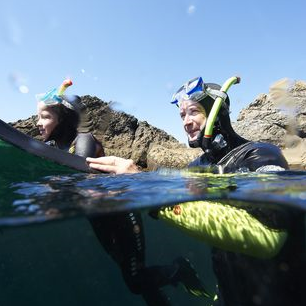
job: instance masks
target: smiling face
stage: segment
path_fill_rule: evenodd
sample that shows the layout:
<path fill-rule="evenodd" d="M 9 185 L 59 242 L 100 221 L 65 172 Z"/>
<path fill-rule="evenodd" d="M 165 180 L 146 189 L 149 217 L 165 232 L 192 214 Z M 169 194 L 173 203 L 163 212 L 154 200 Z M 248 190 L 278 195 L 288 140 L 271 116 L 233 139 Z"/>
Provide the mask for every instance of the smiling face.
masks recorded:
<path fill-rule="evenodd" d="M 36 124 L 39 129 L 39 131 L 42 136 L 44 141 L 47 141 L 52 133 L 54 129 L 58 124 L 59 123 L 58 116 L 51 108 L 46 106 L 43 102 L 39 102 L 38 105 L 37 109 L 38 119 L 37 124 Z"/>
<path fill-rule="evenodd" d="M 204 127 L 207 119 L 205 111 L 203 107 L 198 103 L 191 100 L 185 100 L 187 101 L 182 101 L 180 105 L 180 115 L 183 121 L 183 126 L 185 131 L 186 131 L 188 138 L 189 141 L 194 141 L 198 138 L 197 137 L 201 131 Z"/>

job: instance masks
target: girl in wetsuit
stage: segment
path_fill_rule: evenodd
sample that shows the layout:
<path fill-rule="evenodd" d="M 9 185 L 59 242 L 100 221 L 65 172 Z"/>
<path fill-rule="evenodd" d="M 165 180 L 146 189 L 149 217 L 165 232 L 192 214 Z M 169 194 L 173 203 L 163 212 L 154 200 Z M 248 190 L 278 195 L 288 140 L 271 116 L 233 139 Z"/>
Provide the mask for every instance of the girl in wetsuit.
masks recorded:
<path fill-rule="evenodd" d="M 85 106 L 83 105 L 79 96 L 69 96 L 63 95 L 58 98 L 62 99 L 61 103 L 47 105 L 44 100 L 38 102 L 38 117 L 37 126 L 44 142 L 50 145 L 77 155 L 85 157 L 91 156 L 92 157 L 104 156 L 104 153 L 102 145 L 91 133 L 87 132 L 78 133 L 78 128 L 80 121 L 80 115 L 82 111 L 84 111 Z"/>
<path fill-rule="evenodd" d="M 97 237 L 104 248 L 119 266 L 126 284 L 133 293 L 142 295 L 148 306 L 166 306 L 171 304 L 160 288 L 166 285 L 176 285 L 181 282 L 185 287 L 187 291 L 194 295 L 201 296 L 208 296 L 196 273 L 187 259 L 179 257 L 171 264 L 163 266 L 156 266 L 146 267 L 145 262 L 145 241 L 141 215 L 139 212 L 129 212 L 108 216 L 90 216 L 89 220 Z M 80 122 L 81 112 L 85 112 L 85 107 L 78 96 L 59 95 L 57 90 L 52 91 L 38 96 L 38 120 L 37 125 L 43 140 L 49 144 L 71 153 L 86 157 L 95 157 L 104 156 L 104 152 L 101 143 L 90 133 L 79 133 L 78 129 L 82 122 Z M 67 84 L 72 84 L 71 81 L 65 81 L 61 87 L 68 87 Z"/>

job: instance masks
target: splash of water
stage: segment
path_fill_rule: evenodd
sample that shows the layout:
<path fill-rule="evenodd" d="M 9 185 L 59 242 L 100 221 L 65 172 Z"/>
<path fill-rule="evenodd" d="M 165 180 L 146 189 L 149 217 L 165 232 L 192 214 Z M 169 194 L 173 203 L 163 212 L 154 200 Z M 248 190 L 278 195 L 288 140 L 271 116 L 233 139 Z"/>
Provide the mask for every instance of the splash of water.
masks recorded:
<path fill-rule="evenodd" d="M 306 89 L 306 84 L 301 82 L 294 82 L 288 78 L 284 78 L 275 82 L 275 83 L 271 85 L 269 93 L 271 101 L 275 104 L 274 105 L 282 110 L 288 119 L 287 132 L 285 139 L 285 144 L 286 148 L 284 151 L 284 156 L 291 160 L 293 164 L 300 165 L 301 163 L 301 159 L 306 158 L 306 142 L 301 138 L 297 135 L 298 128 L 296 119 L 297 111 L 297 107 L 295 99 L 293 95 L 293 91 L 300 91 Z"/>

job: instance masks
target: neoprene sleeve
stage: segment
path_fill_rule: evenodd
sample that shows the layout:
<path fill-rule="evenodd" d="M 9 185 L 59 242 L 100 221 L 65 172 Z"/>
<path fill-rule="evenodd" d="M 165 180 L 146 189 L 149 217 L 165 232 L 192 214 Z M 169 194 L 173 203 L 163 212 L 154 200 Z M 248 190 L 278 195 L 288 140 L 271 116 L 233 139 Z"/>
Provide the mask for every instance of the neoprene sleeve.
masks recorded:
<path fill-rule="evenodd" d="M 75 141 L 73 146 L 69 149 L 69 153 L 70 153 L 84 157 L 95 157 L 96 151 L 96 144 L 95 140 L 91 134 L 89 133 L 79 133 Z"/>
<path fill-rule="evenodd" d="M 177 226 L 191 235 L 204 241 L 210 245 L 227 251 L 238 252 L 258 258 L 271 258 L 278 254 L 285 242 L 287 237 L 287 232 L 269 228 L 252 216 L 246 210 L 218 202 L 204 201 L 182 203 L 159 211 L 159 218 L 163 219 L 172 224 Z"/>

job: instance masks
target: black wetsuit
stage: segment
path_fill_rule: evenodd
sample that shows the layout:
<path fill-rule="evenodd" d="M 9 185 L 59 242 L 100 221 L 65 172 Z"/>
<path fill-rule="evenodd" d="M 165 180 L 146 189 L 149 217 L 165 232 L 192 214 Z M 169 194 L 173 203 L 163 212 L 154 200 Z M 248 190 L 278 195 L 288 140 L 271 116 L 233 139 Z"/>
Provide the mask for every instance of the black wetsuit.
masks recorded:
<path fill-rule="evenodd" d="M 171 306 L 169 300 L 163 292 L 161 288 L 166 285 L 175 285 L 183 279 L 180 273 L 180 266 L 174 262 L 173 264 L 160 266 L 153 266 L 147 267 L 145 260 L 145 242 L 144 229 L 140 212 L 130 212 L 124 213 L 118 213 L 113 215 L 89 217 L 89 220 L 96 235 L 102 245 L 107 252 L 119 266 L 125 282 L 132 293 L 136 294 L 140 294 L 149 306 Z M 80 133 L 70 146 L 69 152 L 85 157 L 96 157 L 96 152 L 97 140 L 89 133 Z"/>
<path fill-rule="evenodd" d="M 239 253 L 225 251 L 219 248 L 213 248 L 212 257 L 214 270 L 218 280 L 218 299 L 214 305 L 239 306 L 265 305 L 272 306 L 298 306 L 306 305 L 306 295 L 303 290 L 306 283 L 305 225 L 305 215 L 299 211 L 287 210 L 283 208 L 254 207 L 243 208 L 269 228 L 285 230 L 288 234 L 286 241 L 280 252 L 271 259 L 261 259 Z M 215 163 L 222 174 L 244 170 L 254 171 L 269 166 L 277 166 L 288 170 L 288 164 L 276 146 L 270 144 L 255 142 L 248 142 L 235 148 Z M 191 167 L 204 167 L 211 166 L 204 154 L 189 165 Z"/>
<path fill-rule="evenodd" d="M 148 306 L 164 306 L 171 304 L 160 288 L 170 284 L 175 284 L 176 275 L 178 268 L 176 265 L 154 266 L 146 267 L 145 257 L 145 242 L 144 229 L 140 212 L 129 212 L 114 215 L 100 216 L 90 218 L 90 221 L 99 240 L 105 249 L 119 266 L 126 284 L 132 293 L 142 295 Z"/>
<path fill-rule="evenodd" d="M 100 142 L 90 133 L 78 133 L 76 137 L 72 140 L 64 144 L 60 147 L 58 146 L 56 141 L 54 140 L 50 140 L 45 143 L 49 145 L 79 156 L 85 157 L 96 157 L 100 156 L 104 154 L 102 146 Z"/>
<path fill-rule="evenodd" d="M 261 167 L 271 165 L 280 167 L 284 169 L 288 169 L 288 165 L 279 148 L 271 144 L 258 142 L 247 142 L 235 148 L 215 162 L 214 165 L 217 165 L 219 168 L 219 172 L 226 173 L 236 172 L 241 170 L 246 171 L 255 171 Z M 189 167 L 204 167 L 211 166 L 210 162 L 206 159 L 206 155 L 204 154 L 196 159 L 196 160 L 189 164 Z"/>

